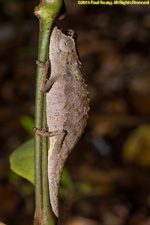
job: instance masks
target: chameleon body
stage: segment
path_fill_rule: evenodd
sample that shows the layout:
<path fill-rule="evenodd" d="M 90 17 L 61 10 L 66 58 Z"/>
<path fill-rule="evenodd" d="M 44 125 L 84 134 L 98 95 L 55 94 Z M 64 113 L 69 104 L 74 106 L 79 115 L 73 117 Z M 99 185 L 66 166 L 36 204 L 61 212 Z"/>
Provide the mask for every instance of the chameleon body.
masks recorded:
<path fill-rule="evenodd" d="M 85 83 L 84 82 L 80 68 L 81 66 L 77 52 L 74 37 L 74 32 L 70 31 L 65 35 L 59 28 L 55 27 L 52 32 L 50 40 L 49 58 L 50 62 L 48 61 L 44 64 L 38 61 L 37 64 L 43 68 L 43 74 L 41 79 L 40 92 L 47 92 L 46 96 L 46 100 L 47 122 L 48 132 L 42 131 L 36 129 L 35 132 L 39 135 L 50 138 L 50 148 L 48 152 L 48 173 L 49 189 L 51 206 L 53 211 L 57 217 L 59 213 L 58 206 L 58 193 L 60 180 L 64 165 L 69 154 L 74 147 L 83 132 L 86 125 L 88 111 L 89 109 L 89 101 Z M 49 64 L 51 64 L 51 75 L 48 80 L 47 75 Z"/>

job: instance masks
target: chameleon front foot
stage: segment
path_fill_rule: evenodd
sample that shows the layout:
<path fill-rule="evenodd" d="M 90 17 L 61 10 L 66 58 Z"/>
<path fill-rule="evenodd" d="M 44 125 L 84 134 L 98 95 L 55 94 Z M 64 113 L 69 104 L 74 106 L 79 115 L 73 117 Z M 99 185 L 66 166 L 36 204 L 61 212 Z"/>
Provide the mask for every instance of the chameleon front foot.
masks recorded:
<path fill-rule="evenodd" d="M 50 62 L 49 58 L 46 62 L 47 63 L 44 63 L 38 60 L 36 60 L 36 64 L 42 69 L 42 76 L 39 90 L 40 90 L 41 93 L 45 93 L 48 92 L 54 83 L 54 77 L 49 77 Z"/>
<path fill-rule="evenodd" d="M 49 69 L 50 65 L 50 61 L 49 58 L 46 62 L 46 63 L 41 62 L 43 61 L 36 60 L 36 63 L 40 68 L 47 69 L 45 70 Z"/>

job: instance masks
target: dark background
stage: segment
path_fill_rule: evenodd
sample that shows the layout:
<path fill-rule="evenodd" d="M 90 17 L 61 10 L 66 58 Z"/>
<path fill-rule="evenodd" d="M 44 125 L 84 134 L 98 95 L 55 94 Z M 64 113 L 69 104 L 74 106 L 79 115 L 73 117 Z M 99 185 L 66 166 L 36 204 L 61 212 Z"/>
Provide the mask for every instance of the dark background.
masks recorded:
<path fill-rule="evenodd" d="M 61 202 L 69 202 L 65 219 L 65 224 L 72 225 L 150 225 L 150 125 L 150 10 L 150 6 L 92 6 L 78 5 L 76 0 L 66 0 L 67 15 L 64 20 L 55 22 L 64 29 L 72 29 L 76 31 L 78 38 L 78 49 L 82 63 L 83 74 L 88 87 L 90 98 L 90 109 L 88 124 L 84 134 L 68 159 L 67 168 L 75 185 L 80 182 L 90 186 L 91 190 L 87 194 L 75 195 L 68 192 L 68 198 Z M 38 20 L 33 14 L 34 7 L 38 5 L 38 1 L 1 0 L 0 5 L 0 125 L 1 130 L 0 135 L 1 146 L 0 151 L 0 221 L 12 225 L 18 225 L 33 224 L 34 206 L 34 189 L 32 184 L 10 171 L 9 156 L 16 148 L 28 139 L 29 135 L 19 122 L 22 115 L 28 115 L 34 118 L 35 102 L 34 104 L 35 94 L 36 66 L 38 39 Z"/>

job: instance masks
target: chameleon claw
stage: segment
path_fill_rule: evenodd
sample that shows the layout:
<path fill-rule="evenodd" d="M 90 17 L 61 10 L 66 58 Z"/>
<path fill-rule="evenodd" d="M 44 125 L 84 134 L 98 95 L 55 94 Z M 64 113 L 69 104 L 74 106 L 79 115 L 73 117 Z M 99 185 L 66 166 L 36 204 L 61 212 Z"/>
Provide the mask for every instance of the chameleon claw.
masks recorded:
<path fill-rule="evenodd" d="M 41 62 L 43 61 L 36 60 L 36 64 L 41 68 L 46 68 L 44 67 L 48 68 L 50 65 L 50 61 L 49 58 L 46 62 L 46 63 Z"/>
<path fill-rule="evenodd" d="M 49 134 L 48 129 L 48 127 L 45 127 L 41 130 L 37 128 L 33 128 L 33 132 L 39 136 L 42 137 L 49 137 L 48 132 Z"/>

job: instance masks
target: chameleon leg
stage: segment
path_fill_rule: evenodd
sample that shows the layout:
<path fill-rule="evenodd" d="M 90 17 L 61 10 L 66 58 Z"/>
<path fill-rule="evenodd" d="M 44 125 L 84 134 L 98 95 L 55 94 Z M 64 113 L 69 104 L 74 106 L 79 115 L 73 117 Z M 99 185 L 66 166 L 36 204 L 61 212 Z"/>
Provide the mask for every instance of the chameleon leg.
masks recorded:
<path fill-rule="evenodd" d="M 56 159 L 54 158 L 58 155 L 57 154 L 61 152 L 63 142 L 67 134 L 67 131 L 63 130 L 61 131 L 51 132 L 54 134 L 53 137 L 51 136 L 52 138 L 50 139 L 50 143 L 54 142 L 51 140 L 54 139 L 55 139 L 54 144 L 50 150 L 48 150 L 52 153 L 50 153 L 52 157 L 52 158 Z"/>
<path fill-rule="evenodd" d="M 66 132 L 64 131 L 58 131 L 60 130 L 56 131 L 48 132 L 47 129 L 47 127 L 45 127 L 41 130 L 37 128 L 33 128 L 33 132 L 40 136 L 41 137 L 54 137 L 52 136 L 61 135 L 59 134 Z"/>
<path fill-rule="evenodd" d="M 40 86 L 40 92 L 44 93 L 48 91 L 49 91 L 49 90 L 53 84 L 54 82 L 54 78 L 50 77 L 49 79 L 48 77 L 50 65 L 50 61 L 48 59 L 46 63 L 44 63 L 40 61 L 36 60 L 36 64 L 39 65 L 39 66 L 42 70 L 42 76 Z"/>

